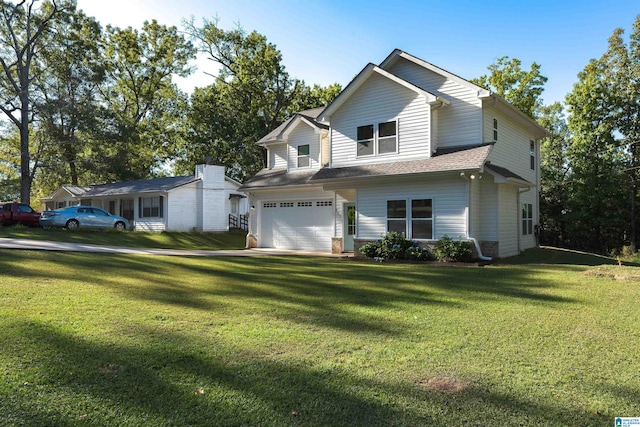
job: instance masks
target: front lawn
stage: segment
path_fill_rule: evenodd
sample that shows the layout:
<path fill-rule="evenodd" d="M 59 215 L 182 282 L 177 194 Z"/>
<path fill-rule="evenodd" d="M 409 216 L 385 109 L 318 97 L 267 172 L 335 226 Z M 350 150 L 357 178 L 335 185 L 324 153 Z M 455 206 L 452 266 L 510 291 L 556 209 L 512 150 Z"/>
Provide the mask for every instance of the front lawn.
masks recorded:
<path fill-rule="evenodd" d="M 141 231 L 127 232 L 112 230 L 98 230 L 82 229 L 71 231 L 64 229 L 51 229 L 47 230 L 20 226 L 0 227 L 0 237 L 42 240 L 101 245 L 144 248 L 160 248 L 180 250 L 217 250 L 240 249 L 245 247 L 246 232 L 241 230 L 232 230 L 228 232 L 147 232 Z"/>
<path fill-rule="evenodd" d="M 3 250 L 0 259 L 0 426 L 78 425 L 109 426 L 261 425 L 354 426 L 552 425 L 611 426 L 615 416 L 640 416 L 640 309 L 640 282 L 637 267 L 599 266 L 597 259 L 546 250 L 533 251 L 511 264 L 476 267 L 380 263 L 320 258 L 182 258 Z"/>

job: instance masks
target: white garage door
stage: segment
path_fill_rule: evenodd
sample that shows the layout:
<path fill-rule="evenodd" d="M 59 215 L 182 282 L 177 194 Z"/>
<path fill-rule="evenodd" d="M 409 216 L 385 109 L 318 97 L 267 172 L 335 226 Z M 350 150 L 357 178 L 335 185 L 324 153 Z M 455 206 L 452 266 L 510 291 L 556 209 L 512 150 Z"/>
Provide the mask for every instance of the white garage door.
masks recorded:
<path fill-rule="evenodd" d="M 333 202 L 329 200 L 298 200 L 294 201 L 266 201 L 262 203 L 261 217 L 260 246 L 267 247 L 323 251 L 331 251 L 331 239 L 333 235 L 334 222 L 333 217 Z"/>

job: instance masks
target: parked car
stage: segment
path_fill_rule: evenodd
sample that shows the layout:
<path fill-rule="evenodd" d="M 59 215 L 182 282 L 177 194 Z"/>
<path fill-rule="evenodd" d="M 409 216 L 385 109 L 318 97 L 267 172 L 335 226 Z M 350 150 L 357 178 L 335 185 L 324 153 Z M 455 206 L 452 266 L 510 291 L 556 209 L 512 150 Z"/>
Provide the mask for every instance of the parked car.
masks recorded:
<path fill-rule="evenodd" d="M 0 223 L 3 225 L 8 225 L 21 224 L 29 226 L 38 226 L 41 214 L 33 209 L 27 204 L 15 202 L 10 202 L 0 205 Z"/>
<path fill-rule="evenodd" d="M 114 228 L 120 230 L 130 229 L 130 224 L 128 220 L 120 216 L 111 214 L 104 210 L 99 208 L 88 206 L 73 206 L 69 207 L 43 212 L 40 218 L 40 224 L 43 228 L 58 227 L 64 227 L 70 230 L 74 230 L 80 227 L 87 228 Z"/>

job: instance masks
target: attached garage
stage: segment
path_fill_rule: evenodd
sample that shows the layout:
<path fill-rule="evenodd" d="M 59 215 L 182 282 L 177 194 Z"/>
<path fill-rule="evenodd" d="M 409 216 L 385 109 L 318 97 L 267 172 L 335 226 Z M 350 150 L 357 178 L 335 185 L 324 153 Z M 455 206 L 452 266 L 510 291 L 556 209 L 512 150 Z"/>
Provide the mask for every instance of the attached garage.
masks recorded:
<path fill-rule="evenodd" d="M 334 213 L 333 200 L 310 200 L 264 201 L 261 204 L 261 213 L 259 234 L 260 238 L 259 246 L 287 249 L 295 249 L 330 252 L 334 226 Z"/>

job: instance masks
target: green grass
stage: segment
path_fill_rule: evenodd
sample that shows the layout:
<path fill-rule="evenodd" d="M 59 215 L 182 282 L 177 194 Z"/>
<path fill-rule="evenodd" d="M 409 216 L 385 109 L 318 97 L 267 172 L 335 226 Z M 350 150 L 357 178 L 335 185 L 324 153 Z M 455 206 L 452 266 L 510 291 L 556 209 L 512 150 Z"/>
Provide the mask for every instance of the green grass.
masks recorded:
<path fill-rule="evenodd" d="M 54 229 L 46 230 L 21 226 L 0 227 L 0 237 L 42 240 L 115 246 L 146 248 L 163 248 L 181 250 L 214 250 L 241 249 L 245 247 L 246 232 L 239 230 L 232 230 L 228 232 L 145 232 L 141 231 L 129 232 L 124 232 L 113 230 L 95 230 L 81 229 L 73 231 L 62 229 Z"/>
<path fill-rule="evenodd" d="M 292 257 L 260 258 L 179 258 L 0 250 L 0 426 L 76 425 L 80 426 L 291 425 L 324 426 L 441 426 L 464 425 L 493 426 L 611 426 L 615 416 L 640 416 L 640 309 L 638 267 L 607 265 L 608 259 L 546 249 L 531 251 L 504 264 L 481 267 L 378 263 L 336 259 Z"/>

